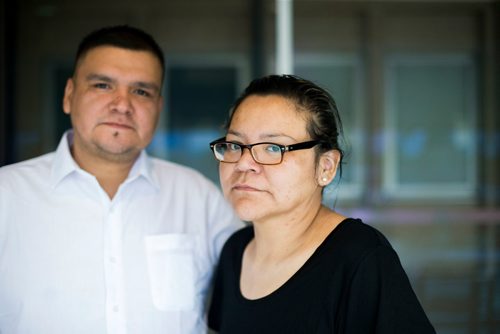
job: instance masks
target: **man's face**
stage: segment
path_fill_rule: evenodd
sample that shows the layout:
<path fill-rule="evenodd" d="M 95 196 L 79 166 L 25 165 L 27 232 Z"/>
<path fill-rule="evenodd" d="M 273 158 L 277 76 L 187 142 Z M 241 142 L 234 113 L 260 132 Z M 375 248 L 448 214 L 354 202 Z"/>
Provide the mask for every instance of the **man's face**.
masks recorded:
<path fill-rule="evenodd" d="M 90 159 L 100 158 L 106 161 L 123 162 L 129 162 L 134 161 L 141 149 L 145 148 L 151 140 L 158 121 L 159 115 L 163 102 L 160 94 L 162 75 L 162 68 L 158 59 L 151 52 L 130 50 L 109 46 L 103 46 L 89 50 L 77 64 L 74 77 L 67 82 L 63 103 L 64 112 L 70 115 L 74 131 L 74 140 L 73 153 L 78 163 L 86 163 Z"/>

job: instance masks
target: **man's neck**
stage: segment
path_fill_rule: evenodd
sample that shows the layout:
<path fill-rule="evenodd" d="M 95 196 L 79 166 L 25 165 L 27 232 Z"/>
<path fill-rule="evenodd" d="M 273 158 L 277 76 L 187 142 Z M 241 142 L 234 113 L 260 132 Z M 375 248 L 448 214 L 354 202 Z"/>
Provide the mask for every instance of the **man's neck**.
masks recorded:
<path fill-rule="evenodd" d="M 113 199 L 118 190 L 119 186 L 125 181 L 128 176 L 133 164 L 113 164 L 109 163 L 104 164 L 99 168 L 95 169 L 92 173 L 96 178 L 103 189 L 108 195 L 110 199 Z"/>
<path fill-rule="evenodd" d="M 83 152 L 76 150 L 72 147 L 71 152 L 76 162 L 82 169 L 95 176 L 101 187 L 108 195 L 111 200 L 117 192 L 119 187 L 126 179 L 136 159 L 132 159 L 123 161 L 112 161 L 100 157 L 92 156 L 88 156 Z"/>

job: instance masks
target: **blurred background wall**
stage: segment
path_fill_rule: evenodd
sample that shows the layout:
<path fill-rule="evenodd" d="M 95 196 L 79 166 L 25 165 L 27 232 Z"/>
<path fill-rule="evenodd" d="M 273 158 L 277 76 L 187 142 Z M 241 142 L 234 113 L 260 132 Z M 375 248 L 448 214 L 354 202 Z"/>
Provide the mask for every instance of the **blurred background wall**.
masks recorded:
<path fill-rule="evenodd" d="M 327 192 L 326 203 L 344 214 L 359 217 L 383 231 L 397 250 L 424 307 L 439 333 L 500 333 L 500 2 L 492 0 L 434 1 L 380 1 L 294 0 L 292 5 L 293 71 L 328 88 L 337 101 L 345 125 L 348 153 L 341 182 L 333 184 Z M 91 30 L 105 25 L 128 24 L 143 28 L 154 35 L 166 53 L 167 69 L 164 90 L 166 104 L 155 139 L 148 149 L 151 154 L 192 166 L 217 182 L 217 166 L 208 148 L 208 142 L 222 134 L 221 128 L 233 100 L 252 78 L 274 72 L 276 67 L 276 2 L 272 0 L 142 0 L 75 1 L 53 0 L 2 1 L 0 16 L 0 166 L 33 157 L 54 150 L 62 133 L 69 128 L 69 120 L 60 107 L 64 86 L 71 72 L 74 53 L 81 38 Z"/>

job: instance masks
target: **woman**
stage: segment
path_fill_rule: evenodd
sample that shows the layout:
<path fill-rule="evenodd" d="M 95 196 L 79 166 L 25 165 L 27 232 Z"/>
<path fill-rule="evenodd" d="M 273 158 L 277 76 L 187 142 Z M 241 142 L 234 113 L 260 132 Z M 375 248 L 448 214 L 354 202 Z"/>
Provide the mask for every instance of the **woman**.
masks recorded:
<path fill-rule="evenodd" d="M 322 205 L 322 191 L 341 170 L 342 150 L 339 145 L 342 128 L 334 100 L 327 92 L 309 81 L 293 76 L 273 75 L 252 81 L 236 102 L 229 119 L 226 136 L 209 144 L 220 163 L 220 179 L 224 194 L 242 220 L 249 221 L 250 225 L 235 233 L 225 244 L 218 267 L 212 301 L 209 312 L 209 326 L 220 333 L 240 334 L 251 333 L 350 333 L 416 333 L 420 334 L 435 333 L 417 299 L 395 252 L 386 239 L 380 232 L 356 219 L 348 218 Z"/>

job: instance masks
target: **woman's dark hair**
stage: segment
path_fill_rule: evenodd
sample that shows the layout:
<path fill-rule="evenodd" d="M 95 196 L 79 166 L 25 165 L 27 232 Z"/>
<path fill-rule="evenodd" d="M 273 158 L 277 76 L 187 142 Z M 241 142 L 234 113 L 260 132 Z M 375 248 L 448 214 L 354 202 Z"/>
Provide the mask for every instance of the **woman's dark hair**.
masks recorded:
<path fill-rule="evenodd" d="M 149 52 L 155 56 L 161 64 L 162 72 L 162 81 L 164 75 L 165 65 L 163 51 L 151 35 L 140 29 L 125 25 L 114 26 L 106 27 L 93 31 L 83 38 L 78 47 L 75 59 L 74 70 L 76 70 L 78 63 L 85 55 L 89 51 L 95 48 L 103 46 L 110 46 L 137 51 L 145 51 Z"/>
<path fill-rule="evenodd" d="M 317 158 L 320 154 L 333 149 L 339 151 L 341 156 L 339 164 L 339 176 L 342 176 L 342 160 L 344 155 L 344 151 L 340 146 L 340 141 L 343 140 L 343 133 L 342 124 L 334 98 L 325 90 L 312 82 L 294 75 L 269 75 L 252 81 L 238 98 L 231 109 L 228 121 L 225 128 L 228 129 L 235 112 L 242 102 L 248 97 L 252 95 L 257 95 L 261 96 L 274 95 L 280 96 L 294 103 L 298 111 L 306 113 L 308 122 L 307 131 L 312 140 L 317 140 L 321 142 L 317 150 Z"/>

